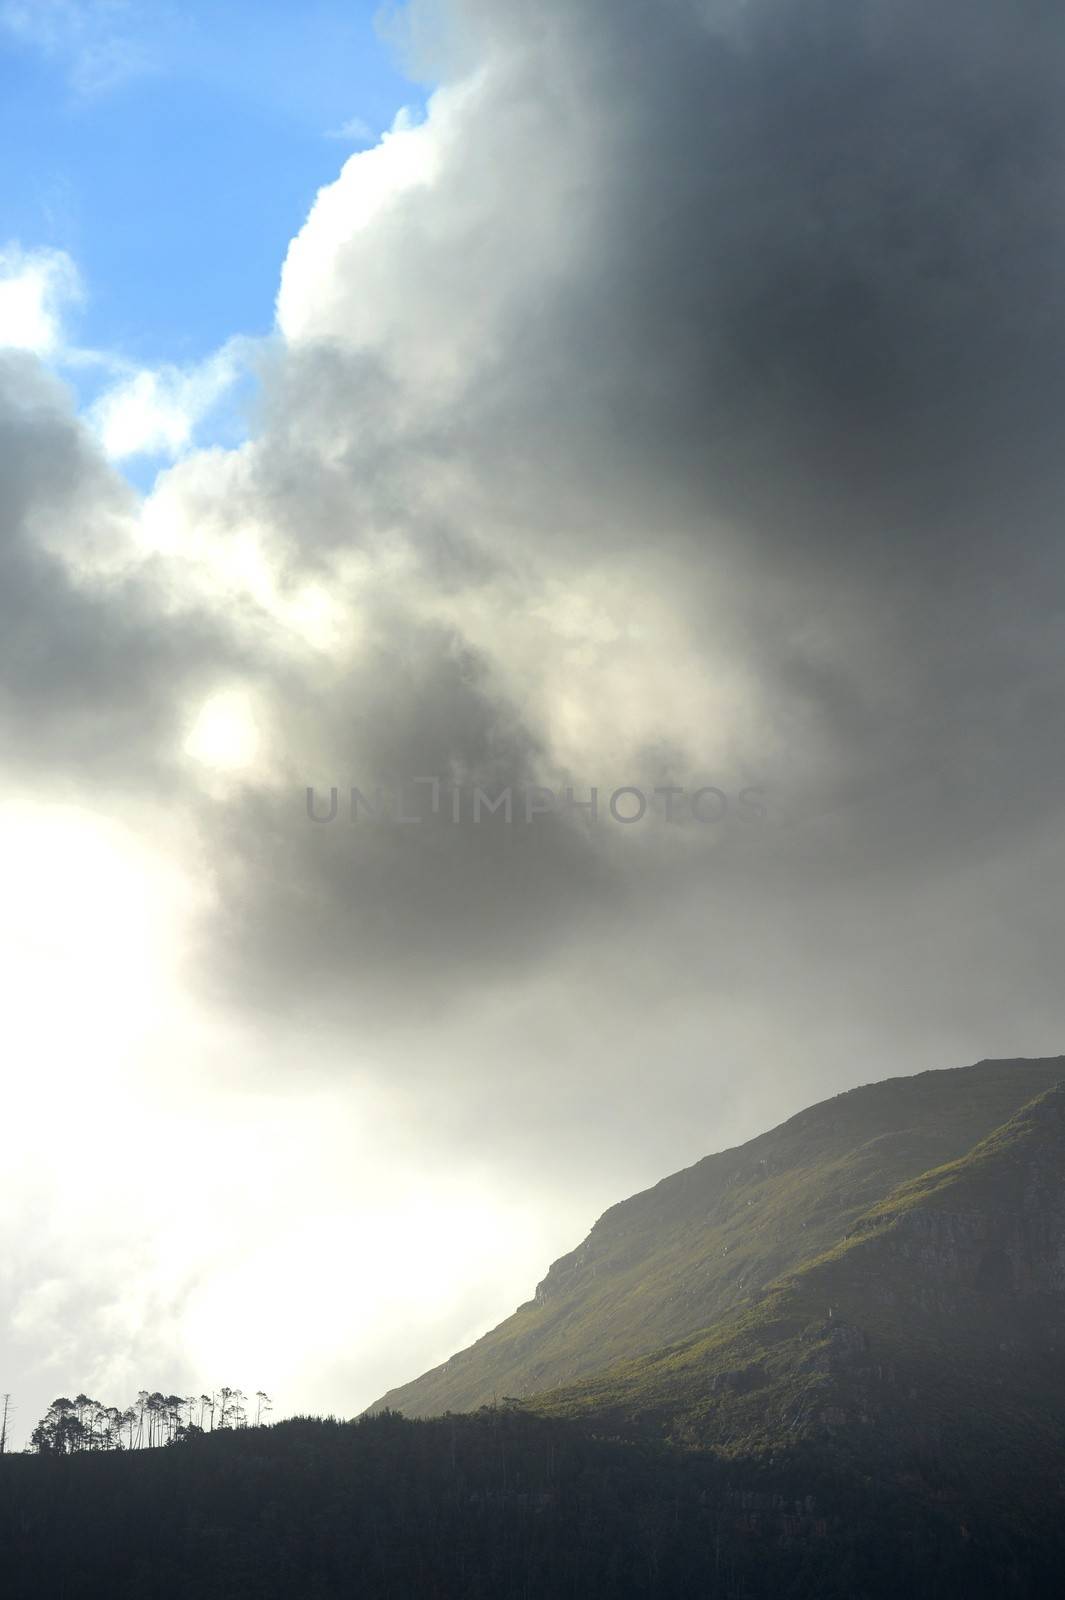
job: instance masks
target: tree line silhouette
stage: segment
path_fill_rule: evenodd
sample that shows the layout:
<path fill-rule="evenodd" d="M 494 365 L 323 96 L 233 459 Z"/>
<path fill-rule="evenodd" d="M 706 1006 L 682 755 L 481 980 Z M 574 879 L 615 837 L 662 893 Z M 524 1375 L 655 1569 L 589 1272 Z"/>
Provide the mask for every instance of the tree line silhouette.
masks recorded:
<path fill-rule="evenodd" d="M 216 1391 L 192 1397 L 141 1390 L 135 1402 L 124 1409 L 102 1403 L 81 1392 L 74 1398 L 57 1397 L 31 1432 L 29 1449 L 39 1454 L 67 1455 L 81 1452 L 149 1449 L 173 1444 L 210 1432 L 248 1427 L 250 1411 L 254 1413 L 254 1426 L 259 1426 L 273 1405 L 265 1391 L 257 1391 L 251 1402 L 241 1389 L 224 1386 Z"/>

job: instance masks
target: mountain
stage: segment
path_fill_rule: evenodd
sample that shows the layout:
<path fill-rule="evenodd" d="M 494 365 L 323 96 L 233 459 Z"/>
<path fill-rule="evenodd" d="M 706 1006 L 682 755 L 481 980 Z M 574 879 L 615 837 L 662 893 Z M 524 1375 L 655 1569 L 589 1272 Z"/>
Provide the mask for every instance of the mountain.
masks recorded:
<path fill-rule="evenodd" d="M 354 1422 L 303 1418 L 268 1427 L 187 1433 L 174 1447 L 0 1457 L 0 1547 L 5 1598 L 188 1600 L 350 1600 L 548 1600 L 574 1595 L 602 1600 L 829 1600 L 1057 1600 L 1065 1555 L 1065 1060 L 998 1062 L 868 1086 L 815 1107 L 740 1149 L 713 1156 L 606 1213 L 581 1249 L 554 1265 L 534 1299 L 467 1353 L 391 1398 L 452 1414 L 412 1420 L 384 1407 Z M 477 1406 L 497 1386 L 526 1393 Z"/>
<path fill-rule="evenodd" d="M 472 1410 L 499 1397 L 540 1397 L 537 1403 L 584 1408 L 598 1395 L 632 1393 L 633 1370 L 579 1391 L 573 1385 L 644 1355 L 652 1358 L 639 1369 L 649 1394 L 656 1392 L 659 1374 L 688 1359 L 675 1351 L 654 1355 L 687 1339 L 697 1361 L 718 1345 L 734 1366 L 715 1366 L 715 1376 L 744 1367 L 739 1351 L 753 1344 L 748 1325 L 762 1327 L 788 1293 L 825 1303 L 810 1315 L 825 1323 L 836 1272 L 871 1281 L 907 1228 L 941 1227 L 942 1197 L 962 1194 L 962 1172 L 987 1174 L 987 1158 L 977 1148 L 1029 1103 L 1065 1078 L 1065 1057 L 1040 1060 L 986 1061 L 964 1068 L 893 1079 L 853 1090 L 811 1108 L 741 1147 L 708 1157 L 605 1212 L 580 1247 L 554 1264 L 529 1301 L 491 1332 L 429 1373 L 385 1395 L 371 1411 L 389 1408 L 413 1417 Z M 837 1315 L 827 1334 L 830 1365 L 844 1346 Z M 801 1359 L 814 1358 L 817 1341 L 808 1335 Z M 838 1284 L 832 1291 L 843 1304 L 853 1297 Z"/>

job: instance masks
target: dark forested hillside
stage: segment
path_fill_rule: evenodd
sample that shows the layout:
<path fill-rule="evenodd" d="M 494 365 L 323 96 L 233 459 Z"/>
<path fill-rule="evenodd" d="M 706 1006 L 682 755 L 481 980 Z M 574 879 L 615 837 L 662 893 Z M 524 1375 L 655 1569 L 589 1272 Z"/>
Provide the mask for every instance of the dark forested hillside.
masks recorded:
<path fill-rule="evenodd" d="M 303 1420 L 203 1437 L 159 1451 L 0 1459 L 0 1546 L 5 1600 L 541 1600 L 702 1600 L 877 1600 L 1054 1595 L 1065 1544 L 1056 1521 L 1013 1507 L 993 1514 L 964 1481 L 934 1475 L 911 1483 L 878 1481 L 840 1469 L 826 1452 L 806 1444 L 778 1456 L 741 1461 L 594 1436 L 586 1427 L 503 1409 L 421 1423 L 386 1414 L 354 1424 Z"/>

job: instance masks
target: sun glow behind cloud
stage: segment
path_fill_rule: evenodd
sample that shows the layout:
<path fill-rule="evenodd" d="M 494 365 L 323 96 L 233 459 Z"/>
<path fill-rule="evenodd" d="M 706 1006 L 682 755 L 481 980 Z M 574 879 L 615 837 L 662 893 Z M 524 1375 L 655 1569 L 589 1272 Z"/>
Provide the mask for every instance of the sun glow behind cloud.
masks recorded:
<path fill-rule="evenodd" d="M 500 1290 L 517 1297 L 545 1238 L 521 1204 L 502 1203 L 492 1184 L 414 1163 L 387 1095 L 367 1086 L 355 1096 L 320 1086 L 298 1097 L 226 1078 L 229 1065 L 256 1059 L 269 1078 L 271 1045 L 192 1008 L 180 981 L 183 944 L 204 892 L 118 827 L 80 809 L 21 802 L 0 811 L 0 870 L 6 887 L 0 925 L 0 960 L 5 976 L 6 1054 L 19 1066 L 6 1083 L 5 1121 L 19 1132 L 8 1151 L 0 1220 L 10 1234 L 4 1271 L 16 1285 L 9 1307 L 10 1330 L 43 1388 L 68 1383 L 72 1368 L 93 1385 L 134 1392 L 151 1361 L 174 1383 L 263 1382 L 282 1408 L 335 1404 L 338 1383 L 352 1405 L 368 1403 L 395 1375 L 396 1351 L 408 1326 L 419 1349 L 437 1327 L 438 1355 L 447 1354 L 458 1318 L 463 1337 L 491 1318 Z M 221 750 L 232 751 L 234 701 L 222 696 L 209 704 Z"/>
<path fill-rule="evenodd" d="M 308 1202 L 298 1222 L 282 1221 L 256 1250 L 243 1249 L 192 1296 L 185 1319 L 190 1352 L 197 1364 L 237 1370 L 243 1363 L 289 1391 L 305 1389 L 314 1367 L 336 1363 L 339 1330 L 345 1330 L 354 1357 L 384 1373 L 390 1368 L 389 1345 L 403 1329 L 439 1327 L 439 1356 L 448 1354 L 448 1323 L 465 1319 L 467 1334 L 478 1332 L 475 1306 L 485 1294 L 498 1295 L 502 1261 L 508 1252 L 533 1252 L 541 1237 L 521 1207 L 501 1202 L 498 1192 L 439 1174 L 430 1183 L 395 1162 L 383 1162 L 370 1143 L 344 1122 L 344 1147 L 319 1124 L 305 1127 Z M 350 1172 L 343 1194 L 334 1194 L 329 1209 L 315 1209 L 330 1197 L 329 1173 Z M 249 1167 L 249 1181 L 259 1184 L 263 1163 Z M 513 1274 L 513 1294 L 522 1294 L 521 1274 Z"/>
<path fill-rule="evenodd" d="M 184 745 L 185 754 L 208 767 L 226 772 L 240 772 L 253 764 L 260 748 L 260 736 L 252 701 L 246 692 L 239 690 L 223 690 L 211 696 L 198 712 Z"/>

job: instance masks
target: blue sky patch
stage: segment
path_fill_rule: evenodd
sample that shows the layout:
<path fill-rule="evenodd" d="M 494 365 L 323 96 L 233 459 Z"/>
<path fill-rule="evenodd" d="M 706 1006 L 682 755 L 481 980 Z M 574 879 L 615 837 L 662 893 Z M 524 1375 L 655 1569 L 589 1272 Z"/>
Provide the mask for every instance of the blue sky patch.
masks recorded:
<path fill-rule="evenodd" d="M 374 27 L 378 6 L 363 0 L 321 0 L 296 7 L 278 0 L 184 0 L 177 6 L 162 0 L 0 0 L 0 247 L 15 240 L 26 250 L 66 251 L 77 266 L 86 292 L 67 312 L 68 338 L 83 348 L 104 351 L 132 367 L 186 366 L 208 357 L 234 335 L 268 333 L 285 250 L 307 216 L 317 190 L 336 177 L 349 152 L 376 140 L 402 105 L 422 109 L 426 90 L 405 76 L 396 55 Z M 103 370 L 88 363 L 69 374 L 87 404 L 106 380 Z"/>

